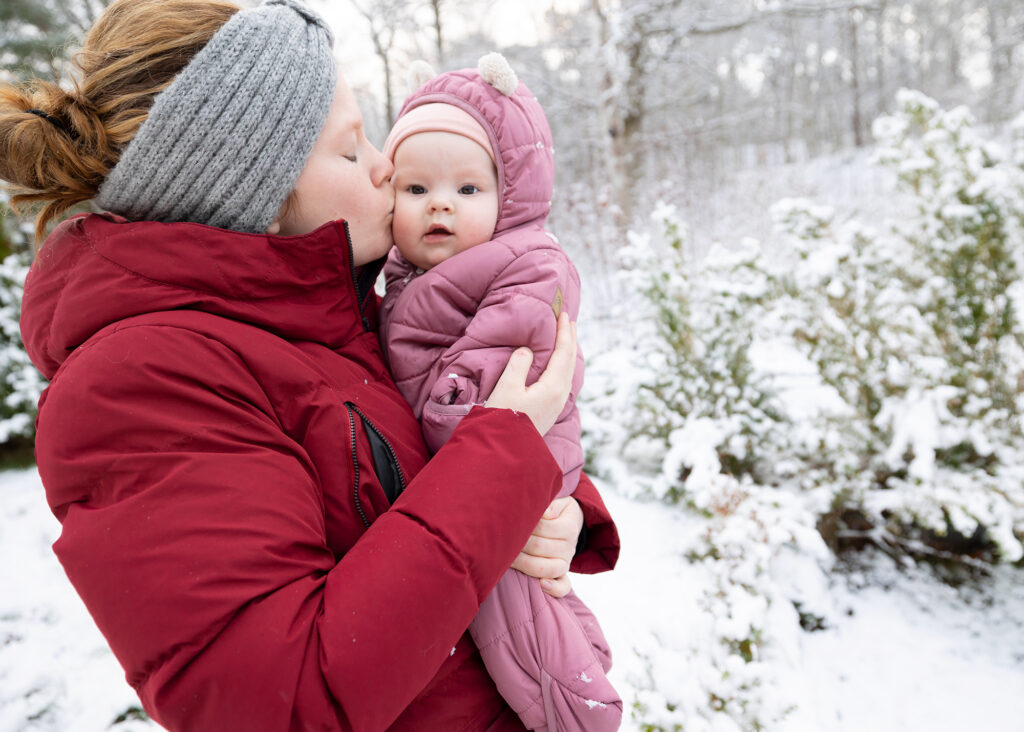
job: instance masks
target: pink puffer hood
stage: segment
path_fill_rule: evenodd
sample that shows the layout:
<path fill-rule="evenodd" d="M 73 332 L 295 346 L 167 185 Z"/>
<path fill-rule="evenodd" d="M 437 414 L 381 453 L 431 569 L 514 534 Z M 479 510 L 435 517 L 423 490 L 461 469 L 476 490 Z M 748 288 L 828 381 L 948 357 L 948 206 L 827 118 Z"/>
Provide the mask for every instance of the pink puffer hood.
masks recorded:
<path fill-rule="evenodd" d="M 479 122 L 488 135 L 495 160 L 501 204 L 494 236 L 528 222 L 542 225 L 550 211 L 554 179 L 553 142 L 549 125 L 541 106 L 524 83 L 518 80 L 505 59 L 498 54 L 489 54 L 481 58 L 478 70 L 469 68 L 442 74 L 429 80 L 408 97 L 399 113 L 399 119 L 417 106 L 433 103 L 449 104 L 464 110 Z"/>

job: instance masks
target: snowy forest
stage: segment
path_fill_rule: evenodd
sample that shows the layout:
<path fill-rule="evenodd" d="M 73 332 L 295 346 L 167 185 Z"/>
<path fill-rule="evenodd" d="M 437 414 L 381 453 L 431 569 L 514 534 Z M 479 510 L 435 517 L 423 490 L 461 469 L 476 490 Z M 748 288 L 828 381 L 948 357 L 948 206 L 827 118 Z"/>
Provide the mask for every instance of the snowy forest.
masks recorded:
<path fill-rule="evenodd" d="M 581 404 L 587 463 L 623 533 L 622 562 L 611 575 L 573 578 L 601 620 L 616 655 L 612 676 L 626 703 L 624 730 L 667 732 L 1024 729 L 1024 270 L 1024 4 L 1017 0 L 483 0 L 310 0 L 336 26 L 340 68 L 352 81 L 374 142 L 381 143 L 407 92 L 406 70 L 419 58 L 441 71 L 473 65 L 487 51 L 500 50 L 541 102 L 553 128 L 558 176 L 549 227 L 580 269 L 585 295 L 579 326 L 588 369 Z M 0 239 L 0 444 L 8 469 L 0 477 L 0 730 L 153 730 L 48 547 L 59 533 L 30 460 L 35 403 L 45 384 L 23 353 L 18 330 L 20 289 L 33 252 L 31 211 L 11 212 L 4 192 Z M 74 44 L 107 0 L 5 0 L 0 12 L 0 81 L 69 73 Z M 512 17 L 526 32 L 503 34 Z"/>

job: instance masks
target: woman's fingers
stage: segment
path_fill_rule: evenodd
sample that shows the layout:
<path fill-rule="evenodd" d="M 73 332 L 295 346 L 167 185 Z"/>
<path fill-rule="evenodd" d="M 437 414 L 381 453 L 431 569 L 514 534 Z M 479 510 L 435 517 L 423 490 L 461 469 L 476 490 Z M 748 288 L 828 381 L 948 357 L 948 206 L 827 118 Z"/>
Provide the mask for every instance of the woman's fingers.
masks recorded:
<path fill-rule="evenodd" d="M 569 553 L 566 548 L 569 543 L 568 537 L 560 537 L 548 538 L 532 535 L 521 552 L 532 556 L 559 559 L 567 561 L 571 561 L 571 556 L 567 556 Z"/>
<path fill-rule="evenodd" d="M 544 521 L 553 521 L 562 517 L 565 512 L 576 500 L 570 496 L 554 499 L 549 505 L 542 517 L 542 521 L 538 525 L 539 529 Z"/>
<path fill-rule="evenodd" d="M 541 587 L 544 592 L 555 598 L 561 598 L 568 594 L 571 589 L 571 582 L 567 574 L 560 577 L 552 579 L 545 579 L 540 581 Z"/>
<path fill-rule="evenodd" d="M 529 348 L 523 347 L 515 350 L 510 357 L 508 362 L 486 402 L 486 406 L 495 407 L 516 408 L 505 404 L 525 395 L 528 372 L 533 360 L 533 353 Z"/>
<path fill-rule="evenodd" d="M 540 579 L 554 579 L 566 574 L 569 569 L 569 561 L 563 558 L 555 558 L 531 555 L 521 552 L 510 566 L 526 575 Z"/>
<path fill-rule="evenodd" d="M 512 566 L 528 575 L 540 578 L 555 578 L 567 572 L 575 553 L 578 539 L 583 523 L 582 509 L 574 498 L 569 496 L 553 500 L 536 526 L 523 549 Z"/>

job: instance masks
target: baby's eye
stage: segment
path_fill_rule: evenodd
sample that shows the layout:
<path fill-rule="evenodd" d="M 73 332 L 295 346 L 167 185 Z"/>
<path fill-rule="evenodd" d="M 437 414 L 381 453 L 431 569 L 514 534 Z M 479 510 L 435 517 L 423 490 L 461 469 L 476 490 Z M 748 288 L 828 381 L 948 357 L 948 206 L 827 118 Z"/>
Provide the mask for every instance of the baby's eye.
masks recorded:
<path fill-rule="evenodd" d="M 421 195 L 427 192 L 424 186 L 417 184 L 412 184 L 407 187 L 408 192 L 414 195 Z"/>
<path fill-rule="evenodd" d="M 476 185 L 468 184 L 463 186 L 459 190 L 460 195 L 472 195 L 479 191 L 479 189 Z"/>

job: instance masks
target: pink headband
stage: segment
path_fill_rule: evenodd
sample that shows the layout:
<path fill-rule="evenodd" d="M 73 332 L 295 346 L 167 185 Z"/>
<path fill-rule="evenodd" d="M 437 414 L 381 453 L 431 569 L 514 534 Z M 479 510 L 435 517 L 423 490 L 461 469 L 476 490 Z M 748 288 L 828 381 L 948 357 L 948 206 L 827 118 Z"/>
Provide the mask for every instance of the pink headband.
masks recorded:
<path fill-rule="evenodd" d="M 393 161 L 396 150 L 405 139 L 419 133 L 428 132 L 446 132 L 461 135 L 477 143 L 486 150 L 493 162 L 495 157 L 486 131 L 470 114 L 455 106 L 443 103 L 429 103 L 414 108 L 396 121 L 384 144 L 383 154 Z"/>

